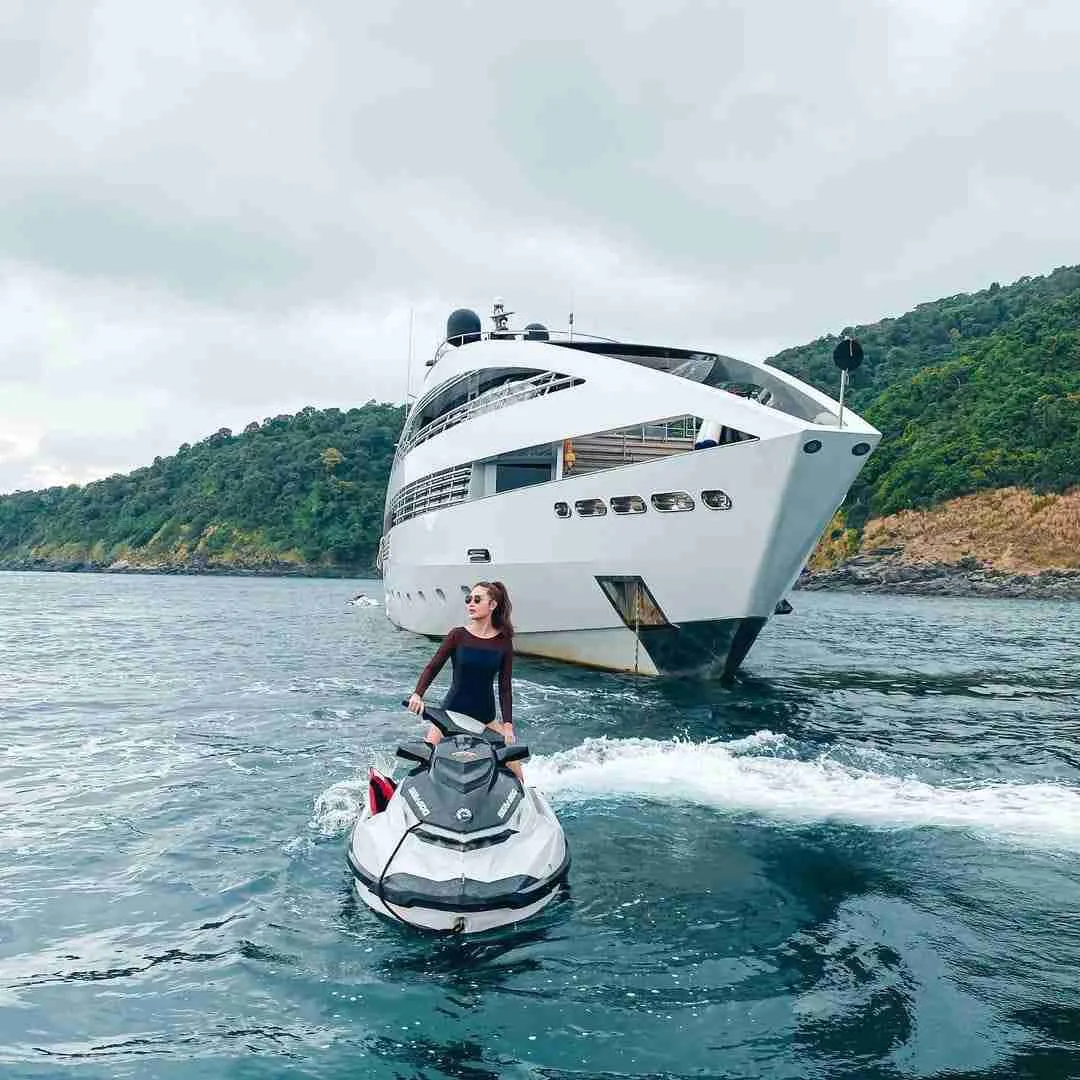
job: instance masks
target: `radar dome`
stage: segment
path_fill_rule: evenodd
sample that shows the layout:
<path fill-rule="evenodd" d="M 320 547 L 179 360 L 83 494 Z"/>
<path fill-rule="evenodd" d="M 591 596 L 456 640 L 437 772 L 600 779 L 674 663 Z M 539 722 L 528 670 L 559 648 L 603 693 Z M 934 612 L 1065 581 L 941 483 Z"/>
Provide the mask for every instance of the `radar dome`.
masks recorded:
<path fill-rule="evenodd" d="M 448 317 L 446 334 L 448 343 L 456 346 L 480 340 L 482 327 L 480 317 L 473 311 L 469 309 L 457 309 Z"/>
<path fill-rule="evenodd" d="M 549 341 L 549 331 L 543 324 L 537 323 L 530 323 L 525 328 L 525 340 L 536 341 Z"/>

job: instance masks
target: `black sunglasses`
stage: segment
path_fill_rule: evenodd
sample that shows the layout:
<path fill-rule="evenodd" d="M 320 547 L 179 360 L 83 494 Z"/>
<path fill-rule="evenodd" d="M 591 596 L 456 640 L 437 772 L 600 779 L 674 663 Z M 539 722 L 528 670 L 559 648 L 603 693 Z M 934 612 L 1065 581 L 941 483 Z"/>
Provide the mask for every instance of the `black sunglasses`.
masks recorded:
<path fill-rule="evenodd" d="M 480 594 L 474 594 L 465 596 L 465 604 L 479 604 L 488 598 Z"/>

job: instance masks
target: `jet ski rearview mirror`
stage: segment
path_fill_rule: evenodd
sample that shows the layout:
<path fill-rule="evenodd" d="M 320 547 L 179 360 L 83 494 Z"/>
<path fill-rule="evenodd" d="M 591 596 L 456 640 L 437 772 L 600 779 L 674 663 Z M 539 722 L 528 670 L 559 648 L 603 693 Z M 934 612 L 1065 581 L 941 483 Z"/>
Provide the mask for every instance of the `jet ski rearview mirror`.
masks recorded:
<path fill-rule="evenodd" d="M 502 747 L 496 750 L 496 757 L 499 764 L 504 765 L 513 761 L 522 761 L 527 760 L 530 756 L 530 752 L 527 745 L 518 743 Z"/>
<path fill-rule="evenodd" d="M 396 748 L 396 756 L 405 760 L 416 762 L 423 765 L 430 765 L 433 748 L 431 744 L 424 742 L 400 745 Z"/>

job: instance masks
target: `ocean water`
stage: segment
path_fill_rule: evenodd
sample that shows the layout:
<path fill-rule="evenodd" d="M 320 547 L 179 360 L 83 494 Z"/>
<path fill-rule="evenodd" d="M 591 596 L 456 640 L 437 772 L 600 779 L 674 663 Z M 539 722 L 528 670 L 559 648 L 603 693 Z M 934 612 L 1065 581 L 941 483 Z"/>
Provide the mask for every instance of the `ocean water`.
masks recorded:
<path fill-rule="evenodd" d="M 399 705 L 433 646 L 389 626 L 379 608 L 352 610 L 345 602 L 358 587 L 380 596 L 378 583 L 228 578 L 0 574 L 0 1077 L 167 1078 L 612 1078 L 616 1077 L 1061 1078 L 1080 1076 L 1080 605 L 795 593 L 795 614 L 771 621 L 735 687 L 612 676 L 522 659 L 515 666 L 519 736 L 535 750 L 527 775 L 546 790 L 563 821 L 575 860 L 567 895 L 534 922 L 477 940 L 435 938 L 381 921 L 353 900 L 343 849 L 363 792 L 366 767 L 420 730 Z"/>

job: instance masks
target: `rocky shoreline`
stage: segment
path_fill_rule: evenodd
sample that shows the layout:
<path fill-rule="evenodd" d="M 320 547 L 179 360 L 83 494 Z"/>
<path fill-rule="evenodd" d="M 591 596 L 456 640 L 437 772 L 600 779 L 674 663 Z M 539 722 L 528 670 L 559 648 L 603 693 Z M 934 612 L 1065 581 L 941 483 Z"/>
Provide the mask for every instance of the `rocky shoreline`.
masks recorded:
<path fill-rule="evenodd" d="M 1014 573 L 996 569 L 971 557 L 954 562 L 908 562 L 894 554 L 864 554 L 847 559 L 833 569 L 805 572 L 794 585 L 797 591 L 847 590 L 856 592 L 924 596 L 1025 598 L 1057 600 L 1080 600 L 1080 569 L 1049 569 L 1031 573 Z M 184 562 L 136 563 L 121 559 L 108 565 L 78 560 L 31 558 L 0 558 L 0 571 L 20 571 L 131 574 L 247 576 L 333 578 L 377 578 L 377 573 L 369 568 L 331 568 L 281 561 L 269 561 L 255 565 L 232 565 L 197 559 Z"/>
<path fill-rule="evenodd" d="M 1049 569 L 1028 573 L 1017 573 L 999 570 L 970 557 L 954 562 L 905 562 L 895 551 L 885 553 L 871 553 L 850 558 L 832 569 L 806 572 L 796 583 L 796 589 L 805 591 L 836 590 L 923 596 L 1021 598 L 1057 600 L 1080 600 L 1080 569 Z"/>
<path fill-rule="evenodd" d="M 184 562 L 135 563 L 122 559 L 108 564 L 80 560 L 33 558 L 0 558 L 0 571 L 14 571 L 189 576 L 198 575 L 333 578 L 371 578 L 377 576 L 372 569 L 325 567 L 281 561 L 269 561 L 255 565 L 225 564 L 196 559 Z"/>

